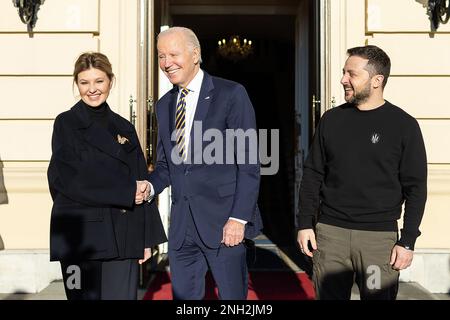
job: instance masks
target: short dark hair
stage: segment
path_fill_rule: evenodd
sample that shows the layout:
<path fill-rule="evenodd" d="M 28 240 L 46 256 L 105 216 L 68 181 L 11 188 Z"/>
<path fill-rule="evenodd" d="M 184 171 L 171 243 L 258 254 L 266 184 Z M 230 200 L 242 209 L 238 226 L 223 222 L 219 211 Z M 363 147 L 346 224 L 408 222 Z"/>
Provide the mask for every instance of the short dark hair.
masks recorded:
<path fill-rule="evenodd" d="M 358 56 L 365 59 L 369 60 L 367 64 L 369 67 L 367 70 L 371 77 L 377 74 L 380 74 L 384 76 L 384 79 L 382 84 L 382 88 L 384 88 L 387 82 L 388 78 L 390 74 L 391 62 L 389 56 L 380 48 L 371 44 L 366 46 L 356 47 L 348 49 L 347 53 L 349 57 L 354 56 Z"/>

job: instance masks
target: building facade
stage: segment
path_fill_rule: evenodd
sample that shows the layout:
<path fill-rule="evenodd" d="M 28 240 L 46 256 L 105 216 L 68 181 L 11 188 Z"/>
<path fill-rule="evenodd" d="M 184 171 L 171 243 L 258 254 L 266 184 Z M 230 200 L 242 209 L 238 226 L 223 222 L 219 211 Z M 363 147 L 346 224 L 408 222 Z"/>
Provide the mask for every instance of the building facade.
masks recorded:
<path fill-rule="evenodd" d="M 450 234 L 446 231 L 450 223 L 450 141 L 450 109 L 446 100 L 446 90 L 450 85 L 450 25 L 442 24 L 436 32 L 431 32 L 425 0 L 319 0 L 254 0 L 240 1 L 200 0 L 196 1 L 180 0 L 46 0 L 41 6 L 33 33 L 29 34 L 11 0 L 0 2 L 0 89 L 2 100 L 0 111 L 0 292 L 38 292 L 60 276 L 59 264 L 49 262 L 49 222 L 52 203 L 48 189 L 46 172 L 51 154 L 50 144 L 53 122 L 58 114 L 70 108 L 78 99 L 71 77 L 74 62 L 80 53 L 91 50 L 104 52 L 110 59 L 117 79 L 108 102 L 113 110 L 135 123 L 147 156 L 153 159 L 154 123 L 151 115 L 154 101 L 170 87 L 158 71 L 155 62 L 155 36 L 160 29 L 172 25 L 172 15 L 191 15 L 272 15 L 289 16 L 295 18 L 295 112 L 300 116 L 298 136 L 299 150 L 306 149 L 310 137 L 311 117 L 314 112 L 311 94 L 314 90 L 309 75 L 313 72 L 318 80 L 317 105 L 319 114 L 344 101 L 340 81 L 347 48 L 367 44 L 374 44 L 383 48 L 392 58 L 392 73 L 385 91 L 385 98 L 401 107 L 417 119 L 424 135 L 428 159 L 428 199 L 412 267 L 402 272 L 402 281 L 416 281 L 432 292 L 448 292 L 450 288 Z M 166 223 L 170 200 L 167 191 L 159 200 L 160 209 Z M 311 67 L 310 61 L 315 61 L 317 68 Z"/>

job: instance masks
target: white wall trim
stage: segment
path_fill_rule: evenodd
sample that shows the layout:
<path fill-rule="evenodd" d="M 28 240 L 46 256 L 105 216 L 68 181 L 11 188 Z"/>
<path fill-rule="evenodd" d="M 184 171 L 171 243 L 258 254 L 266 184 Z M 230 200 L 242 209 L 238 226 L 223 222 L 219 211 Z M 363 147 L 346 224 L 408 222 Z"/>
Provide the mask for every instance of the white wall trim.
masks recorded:
<path fill-rule="evenodd" d="M 59 262 L 50 262 L 49 257 L 49 250 L 41 249 L 36 249 L 32 250 L 4 250 L 0 251 L 0 293 L 37 293 L 44 289 L 53 281 L 62 279 L 62 276 Z"/>
<path fill-rule="evenodd" d="M 416 282 L 432 293 L 450 293 L 450 249 L 415 249 L 413 262 L 411 266 L 400 273 L 400 281 L 405 282 Z"/>

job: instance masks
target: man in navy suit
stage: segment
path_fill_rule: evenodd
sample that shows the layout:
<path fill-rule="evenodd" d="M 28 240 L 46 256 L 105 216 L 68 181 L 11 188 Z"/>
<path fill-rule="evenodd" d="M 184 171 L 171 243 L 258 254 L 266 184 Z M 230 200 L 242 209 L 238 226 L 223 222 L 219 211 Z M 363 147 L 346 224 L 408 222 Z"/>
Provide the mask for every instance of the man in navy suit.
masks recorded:
<path fill-rule="evenodd" d="M 150 174 L 148 191 L 151 196 L 158 194 L 170 185 L 172 189 L 172 203 L 169 236 L 169 259 L 174 299 L 200 299 L 204 298 L 205 276 L 209 266 L 217 285 L 220 299 L 246 299 L 248 278 L 245 241 L 259 234 L 262 224 L 257 204 L 260 178 L 260 166 L 258 156 L 255 114 L 250 100 L 243 85 L 212 76 L 200 69 L 201 51 L 199 41 L 192 30 L 180 27 L 173 27 L 159 34 L 157 44 L 159 65 L 174 87 L 158 101 L 156 110 L 158 123 L 157 163 L 154 171 Z M 244 133 L 248 139 L 243 144 L 238 141 Z M 238 133 L 234 136 L 226 138 L 229 133 Z"/>

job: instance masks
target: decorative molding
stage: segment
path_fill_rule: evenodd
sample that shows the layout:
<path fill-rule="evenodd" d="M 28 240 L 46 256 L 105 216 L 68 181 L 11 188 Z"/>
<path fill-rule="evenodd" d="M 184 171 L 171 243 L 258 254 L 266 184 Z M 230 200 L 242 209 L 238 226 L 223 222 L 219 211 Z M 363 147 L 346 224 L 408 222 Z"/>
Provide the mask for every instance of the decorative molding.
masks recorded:
<path fill-rule="evenodd" d="M 450 164 L 428 164 L 428 195 L 448 195 L 450 198 Z"/>
<path fill-rule="evenodd" d="M 246 5 L 239 6 L 233 5 L 229 6 L 199 5 L 171 5 L 170 8 L 170 13 L 173 15 L 256 15 L 295 15 L 297 11 L 297 6 L 274 6 L 276 5 L 268 6 L 257 5 L 255 6 L 244 6 Z"/>
<path fill-rule="evenodd" d="M 8 162 L 0 162 L 3 164 L 3 168 L 2 168 L 6 192 L 9 194 L 14 193 L 49 193 L 47 178 L 48 161 L 44 162 L 40 162 L 41 166 L 37 166 L 38 163 L 34 162 L 18 162 L 14 163 Z"/>

